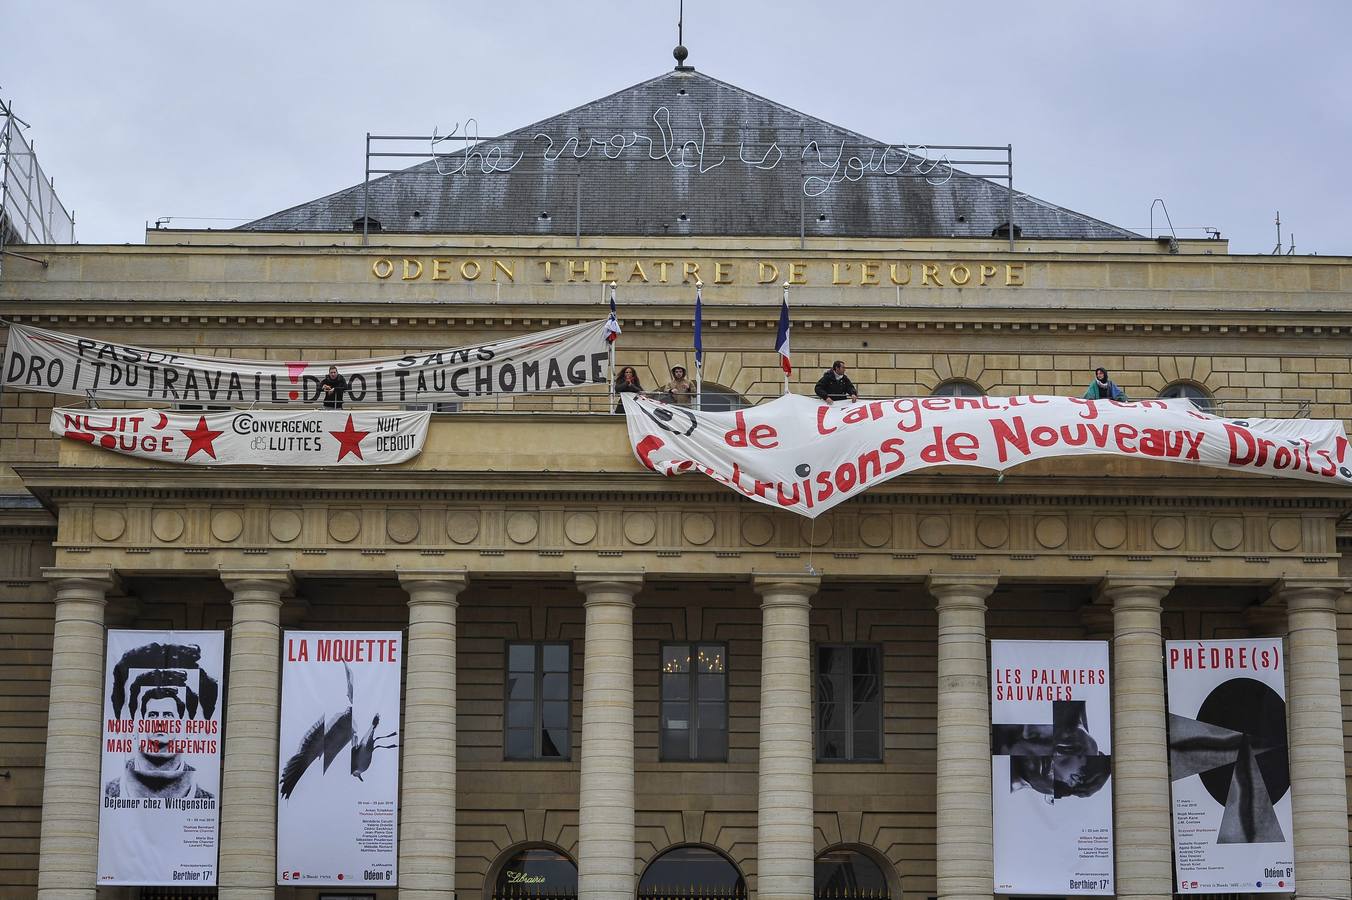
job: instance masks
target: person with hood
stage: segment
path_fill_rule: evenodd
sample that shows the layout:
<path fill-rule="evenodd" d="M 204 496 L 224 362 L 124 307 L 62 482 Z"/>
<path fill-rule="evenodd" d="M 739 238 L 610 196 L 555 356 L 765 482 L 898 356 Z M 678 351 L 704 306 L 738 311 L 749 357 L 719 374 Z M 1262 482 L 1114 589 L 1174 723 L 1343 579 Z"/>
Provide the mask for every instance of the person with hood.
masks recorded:
<path fill-rule="evenodd" d="M 694 387 L 687 377 L 685 366 L 677 365 L 671 368 L 671 380 L 660 389 L 660 393 L 665 401 L 681 405 L 689 405 L 695 392 Z"/>
<path fill-rule="evenodd" d="M 1094 373 L 1094 378 L 1083 395 L 1083 399 L 1108 400 L 1125 402 L 1127 398 L 1124 391 L 1110 379 L 1106 370 L 1102 367 L 1097 367 Z"/>

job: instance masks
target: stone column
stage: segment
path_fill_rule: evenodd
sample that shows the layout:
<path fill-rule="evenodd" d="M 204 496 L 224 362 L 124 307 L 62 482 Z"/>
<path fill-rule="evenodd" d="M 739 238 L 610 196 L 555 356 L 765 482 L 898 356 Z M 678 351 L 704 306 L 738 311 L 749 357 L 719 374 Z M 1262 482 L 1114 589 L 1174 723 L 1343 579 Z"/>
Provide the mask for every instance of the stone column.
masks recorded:
<path fill-rule="evenodd" d="M 1285 579 L 1273 590 L 1274 599 L 1284 601 L 1288 612 L 1287 660 L 1289 741 L 1297 897 L 1320 898 L 1345 898 L 1352 894 L 1352 880 L 1349 875 L 1348 811 L 1337 633 L 1337 604 L 1350 585 L 1344 578 Z"/>
<path fill-rule="evenodd" d="M 809 621 L 810 599 L 821 585 L 817 577 L 763 575 L 755 578 L 754 587 L 762 599 L 762 625 L 757 838 L 758 896 L 764 900 L 810 900 L 813 896 L 814 825 L 813 746 L 811 676 L 812 666 Z"/>
<path fill-rule="evenodd" d="M 1098 587 L 1099 599 L 1113 606 L 1113 644 L 1111 678 L 1113 707 L 1112 760 L 1114 791 L 1114 830 L 1116 897 L 1168 900 L 1173 888 L 1171 821 L 1161 621 L 1162 601 L 1175 582 L 1171 577 L 1109 575 Z"/>
<path fill-rule="evenodd" d="M 635 890 L 635 795 L 633 715 L 633 598 L 643 584 L 639 574 L 577 574 L 577 584 L 585 596 L 586 613 L 580 773 L 578 878 L 580 900 L 632 900 Z"/>
<path fill-rule="evenodd" d="M 404 713 L 401 726 L 403 773 L 401 793 L 398 878 L 401 898 L 417 900 L 453 900 L 455 892 L 456 742 L 456 613 L 459 594 L 467 584 L 465 571 L 427 571 L 399 570 L 400 583 L 409 595 L 409 628 L 404 650 L 407 666 Z"/>
<path fill-rule="evenodd" d="M 937 602 L 937 729 L 936 790 L 936 883 L 940 900 L 974 900 L 993 897 L 993 858 L 989 667 L 986 636 L 986 600 L 999 580 L 994 576 L 957 576 L 931 575 L 925 587 Z"/>
<path fill-rule="evenodd" d="M 220 577 L 233 595 L 222 761 L 222 788 L 220 819 L 219 888 L 220 900 L 272 900 L 276 893 L 276 813 L 278 790 L 278 720 L 280 693 L 280 615 L 283 594 L 291 591 L 294 582 L 287 569 L 220 569 Z"/>
<path fill-rule="evenodd" d="M 104 628 L 106 597 L 117 581 L 111 567 L 97 568 L 43 568 L 43 573 L 54 585 L 54 625 L 45 763 L 38 888 L 38 900 L 93 900 L 96 894 L 98 819 L 100 789 L 104 670 Z"/>

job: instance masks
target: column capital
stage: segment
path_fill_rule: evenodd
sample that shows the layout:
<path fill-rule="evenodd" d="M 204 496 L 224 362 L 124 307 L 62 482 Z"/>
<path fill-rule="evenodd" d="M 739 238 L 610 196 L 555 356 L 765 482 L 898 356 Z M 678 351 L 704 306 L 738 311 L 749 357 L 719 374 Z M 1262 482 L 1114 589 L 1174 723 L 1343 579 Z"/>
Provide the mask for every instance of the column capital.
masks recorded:
<path fill-rule="evenodd" d="M 985 610 L 985 601 L 998 585 L 999 577 L 995 575 L 977 575 L 935 574 L 931 573 L 926 579 L 925 585 L 928 592 L 939 601 L 939 607 L 979 607 Z"/>
<path fill-rule="evenodd" d="M 260 602 L 269 602 L 281 607 L 281 596 L 293 593 L 295 586 L 295 580 L 289 568 L 230 568 L 222 566 L 218 571 L 223 582 L 233 595 L 232 603 L 237 603 L 244 599 Z"/>
<path fill-rule="evenodd" d="M 1177 579 L 1173 576 L 1118 574 L 1108 573 L 1097 585 L 1094 591 L 1094 603 L 1109 603 L 1115 608 L 1124 608 L 1138 606 L 1157 608 L 1161 605 L 1164 598 L 1175 585 Z"/>
<path fill-rule="evenodd" d="M 458 594 L 468 586 L 468 575 L 466 569 L 415 569 L 397 568 L 396 573 L 401 586 L 409 595 L 408 604 L 435 603 L 458 605 Z"/>
<path fill-rule="evenodd" d="M 1271 600 L 1284 603 L 1289 611 L 1323 610 L 1330 612 L 1337 612 L 1339 602 L 1352 586 L 1352 579 L 1336 577 L 1284 578 L 1274 584 L 1270 594 Z"/>
<path fill-rule="evenodd" d="M 51 582 L 58 594 L 67 594 L 86 595 L 80 598 L 93 601 L 106 602 L 106 595 L 120 588 L 120 579 L 112 566 L 84 567 L 58 567 L 54 566 L 41 569 L 44 578 Z"/>
<path fill-rule="evenodd" d="M 752 582 L 754 591 L 762 597 L 762 609 L 771 606 L 808 606 L 812 597 L 820 588 L 821 580 L 819 576 L 787 574 L 753 573 Z"/>
<path fill-rule="evenodd" d="M 575 571 L 575 580 L 578 587 L 585 595 L 584 606 L 617 604 L 633 607 L 633 596 L 640 591 L 644 582 L 643 572 L 597 572 Z"/>

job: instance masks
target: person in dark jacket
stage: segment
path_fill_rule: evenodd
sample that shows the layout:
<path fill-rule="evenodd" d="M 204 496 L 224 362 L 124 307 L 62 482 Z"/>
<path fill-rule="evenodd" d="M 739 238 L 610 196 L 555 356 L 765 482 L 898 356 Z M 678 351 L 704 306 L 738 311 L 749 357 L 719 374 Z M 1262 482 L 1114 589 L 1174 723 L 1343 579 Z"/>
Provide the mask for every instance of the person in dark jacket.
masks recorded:
<path fill-rule="evenodd" d="M 342 409 L 345 395 L 348 389 L 347 380 L 340 374 L 335 366 L 331 366 L 326 377 L 320 382 L 323 398 L 323 407 L 327 409 Z"/>
<path fill-rule="evenodd" d="M 820 378 L 815 387 L 815 395 L 829 403 L 835 400 L 848 399 L 852 402 L 858 399 L 857 390 L 846 374 L 845 362 L 837 360 Z"/>
<path fill-rule="evenodd" d="M 1126 401 L 1126 393 L 1110 379 L 1107 372 L 1103 367 L 1095 368 L 1095 377 L 1083 395 L 1083 399 Z"/>
<path fill-rule="evenodd" d="M 619 413 L 623 412 L 623 405 L 620 395 L 624 393 L 632 393 L 642 396 L 646 396 L 634 367 L 625 365 L 620 371 L 614 383 L 614 391 L 617 401 L 615 412 Z"/>

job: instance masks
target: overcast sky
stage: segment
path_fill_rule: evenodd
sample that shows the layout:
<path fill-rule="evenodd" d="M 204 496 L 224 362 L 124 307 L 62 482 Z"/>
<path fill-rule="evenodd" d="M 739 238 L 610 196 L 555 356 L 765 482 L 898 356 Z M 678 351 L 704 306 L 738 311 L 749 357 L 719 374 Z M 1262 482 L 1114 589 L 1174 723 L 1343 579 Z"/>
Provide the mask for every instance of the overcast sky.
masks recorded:
<path fill-rule="evenodd" d="M 853 0 L 687 0 L 685 40 L 698 70 L 839 125 L 894 143 L 1013 144 L 1017 189 L 1130 229 L 1146 230 L 1153 198 L 1163 197 L 1180 236 L 1203 237 L 1202 227 L 1220 228 L 1235 253 L 1270 253 L 1277 241 L 1272 219 L 1280 209 L 1284 243 L 1293 232 L 1298 253 L 1352 254 L 1352 191 L 1348 186 L 1352 141 L 1352 4 L 1344 0 L 1172 0 L 1019 2 L 857 2 Z M 381 0 L 183 2 L 0 0 L 0 97 L 13 102 L 64 202 L 75 211 L 80 242 L 141 243 L 146 222 L 167 215 L 180 227 L 229 227 L 361 181 L 365 132 L 422 134 L 475 115 L 485 134 L 502 133 L 655 76 L 673 66 L 676 0 L 499 0 L 481 3 Z"/>

